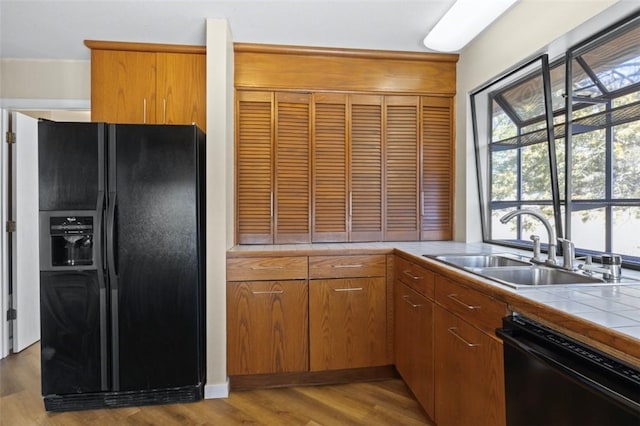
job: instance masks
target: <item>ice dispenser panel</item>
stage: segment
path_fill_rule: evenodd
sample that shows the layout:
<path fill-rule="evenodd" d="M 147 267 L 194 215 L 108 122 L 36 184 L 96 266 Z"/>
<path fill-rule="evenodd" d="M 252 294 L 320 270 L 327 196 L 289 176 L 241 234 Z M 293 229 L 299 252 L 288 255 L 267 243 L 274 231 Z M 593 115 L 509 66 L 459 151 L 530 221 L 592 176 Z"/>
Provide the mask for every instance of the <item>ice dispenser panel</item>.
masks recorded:
<path fill-rule="evenodd" d="M 92 216 L 64 216 L 62 217 L 50 217 L 49 225 L 50 245 L 51 250 L 50 257 L 52 267 L 63 267 L 86 266 L 94 265 L 94 221 Z"/>

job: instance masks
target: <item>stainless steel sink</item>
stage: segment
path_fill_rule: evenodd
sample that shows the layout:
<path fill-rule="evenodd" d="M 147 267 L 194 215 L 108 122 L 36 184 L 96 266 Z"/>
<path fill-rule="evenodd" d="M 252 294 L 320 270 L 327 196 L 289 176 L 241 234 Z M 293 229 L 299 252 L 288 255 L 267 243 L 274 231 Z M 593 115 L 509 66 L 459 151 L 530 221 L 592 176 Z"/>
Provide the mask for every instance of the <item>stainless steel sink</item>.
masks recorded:
<path fill-rule="evenodd" d="M 442 255 L 434 256 L 435 259 L 460 267 L 467 268 L 505 267 L 512 266 L 530 266 L 531 263 L 523 259 L 500 254 L 454 254 L 450 255 Z"/>
<path fill-rule="evenodd" d="M 513 288 L 528 288 L 540 286 L 575 285 L 599 285 L 607 283 L 602 279 L 581 273 L 539 265 L 535 265 L 521 257 L 509 254 L 448 254 L 442 255 L 426 256 L 496 281 Z"/>
<path fill-rule="evenodd" d="M 425 256 L 468 271 L 510 287 L 518 289 L 538 287 L 568 286 L 575 285 L 603 285 L 638 284 L 640 280 L 622 276 L 621 280 L 609 281 L 590 275 L 558 268 L 535 264 L 522 257 L 512 254 L 493 254 L 459 254 L 423 255 Z"/>
<path fill-rule="evenodd" d="M 478 274 L 495 280 L 515 288 L 535 286 L 548 286 L 578 284 L 604 284 L 603 280 L 595 277 L 569 271 L 554 268 L 539 266 L 532 266 L 528 267 L 488 268 L 475 268 L 471 270 Z"/>

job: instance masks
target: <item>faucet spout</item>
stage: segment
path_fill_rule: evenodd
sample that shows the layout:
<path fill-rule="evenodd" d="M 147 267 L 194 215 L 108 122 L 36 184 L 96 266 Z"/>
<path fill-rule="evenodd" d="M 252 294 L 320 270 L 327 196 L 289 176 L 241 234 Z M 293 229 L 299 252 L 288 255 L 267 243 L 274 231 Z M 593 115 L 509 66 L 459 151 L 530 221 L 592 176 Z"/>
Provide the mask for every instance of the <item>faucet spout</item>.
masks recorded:
<path fill-rule="evenodd" d="M 547 218 L 539 212 L 531 209 L 521 209 L 509 212 L 500 218 L 500 222 L 504 224 L 511 220 L 513 218 L 520 215 L 529 215 L 534 217 L 541 221 L 545 228 L 548 234 L 548 256 L 546 263 L 553 265 L 556 265 L 556 237 L 555 232 Z"/>

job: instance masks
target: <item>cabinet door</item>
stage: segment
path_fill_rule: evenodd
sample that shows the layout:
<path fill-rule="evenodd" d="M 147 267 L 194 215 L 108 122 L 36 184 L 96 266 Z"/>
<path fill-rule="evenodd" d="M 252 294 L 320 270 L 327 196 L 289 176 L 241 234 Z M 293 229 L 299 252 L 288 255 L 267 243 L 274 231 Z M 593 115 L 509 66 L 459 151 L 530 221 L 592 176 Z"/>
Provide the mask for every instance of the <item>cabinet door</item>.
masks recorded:
<path fill-rule="evenodd" d="M 294 93 L 276 93 L 276 104 L 275 108 L 276 120 L 275 143 L 275 229 L 274 240 L 275 244 L 284 243 L 307 243 L 311 241 L 310 222 L 310 117 L 310 95 Z"/>
<path fill-rule="evenodd" d="M 92 49 L 91 58 L 91 121 L 103 121 L 113 123 L 155 123 L 156 109 L 156 53 Z"/>
<path fill-rule="evenodd" d="M 236 189 L 237 202 L 236 206 L 237 240 L 239 244 L 273 244 L 273 231 L 272 226 L 273 208 L 272 170 L 273 166 L 272 151 L 273 128 L 272 123 L 273 94 L 269 92 L 244 92 L 239 91 L 236 95 L 236 153 L 237 157 L 236 176 Z"/>
<path fill-rule="evenodd" d="M 386 364 L 386 297 L 385 277 L 365 278 L 314 280 L 310 281 L 309 312 L 310 368 L 313 371 L 378 366 Z"/>
<path fill-rule="evenodd" d="M 410 96 L 386 96 L 385 101 L 385 189 L 385 232 L 384 237 L 385 241 L 402 240 L 417 240 L 419 236 L 418 197 L 418 166 L 419 158 L 418 127 L 418 97 Z"/>
<path fill-rule="evenodd" d="M 373 95 L 350 95 L 351 124 L 350 137 L 350 156 L 351 160 L 349 201 L 350 235 L 350 241 L 381 241 L 383 234 L 383 184 L 382 113 L 382 97 Z"/>
<path fill-rule="evenodd" d="M 427 414 L 433 419 L 434 415 L 434 384 L 433 303 L 400 282 L 396 281 L 394 290 L 395 322 L 395 362 L 396 368 Z"/>
<path fill-rule="evenodd" d="M 347 112 L 346 95 L 342 94 L 314 94 L 313 147 L 313 187 L 312 238 L 313 242 L 343 242 L 348 241 L 348 232 L 347 228 L 348 170 L 347 129 L 346 116 Z"/>
<path fill-rule="evenodd" d="M 206 131 L 206 55 L 200 54 L 166 53 L 157 53 L 157 95 L 156 122 L 163 124 L 195 124 L 204 131 Z"/>
<path fill-rule="evenodd" d="M 290 281 L 232 282 L 227 283 L 227 362 L 228 374 L 233 375 L 293 372 L 308 371 L 308 336 L 307 332 L 308 312 L 308 286 L 306 280 L 292 280 Z"/>
<path fill-rule="evenodd" d="M 453 178 L 454 174 L 453 149 L 452 99 L 440 97 L 422 97 L 422 159 L 421 182 L 421 240 L 450 240 L 453 236 L 452 226 L 453 220 Z"/>
<path fill-rule="evenodd" d="M 500 341 L 482 332 L 461 319 L 436 305 L 435 312 L 435 346 L 436 350 L 435 361 L 436 380 L 435 397 L 435 421 L 440 426 L 454 425 L 459 426 L 505 425 L 505 412 L 503 358 L 502 345 Z"/>

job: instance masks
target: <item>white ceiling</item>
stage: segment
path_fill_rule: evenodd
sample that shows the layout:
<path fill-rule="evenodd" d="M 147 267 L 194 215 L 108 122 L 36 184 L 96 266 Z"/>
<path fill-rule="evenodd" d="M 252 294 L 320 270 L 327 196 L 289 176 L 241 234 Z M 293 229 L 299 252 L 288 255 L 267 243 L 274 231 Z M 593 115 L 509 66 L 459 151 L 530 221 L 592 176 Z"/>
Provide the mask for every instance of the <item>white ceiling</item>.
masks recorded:
<path fill-rule="evenodd" d="M 107 1 L 99 0 L 69 1 L 65 0 L 0 0 L 0 58 L 64 59 L 89 59 L 89 50 L 82 42 L 86 39 L 131 41 L 161 43 L 205 45 L 205 18 L 224 18 L 228 20 L 234 41 L 239 42 L 394 50 L 407 51 L 429 51 L 422 44 L 422 39 L 452 4 L 454 0 L 289 0 L 285 1 L 251 0 L 208 1 L 200 0 L 170 1 L 166 0 Z"/>

